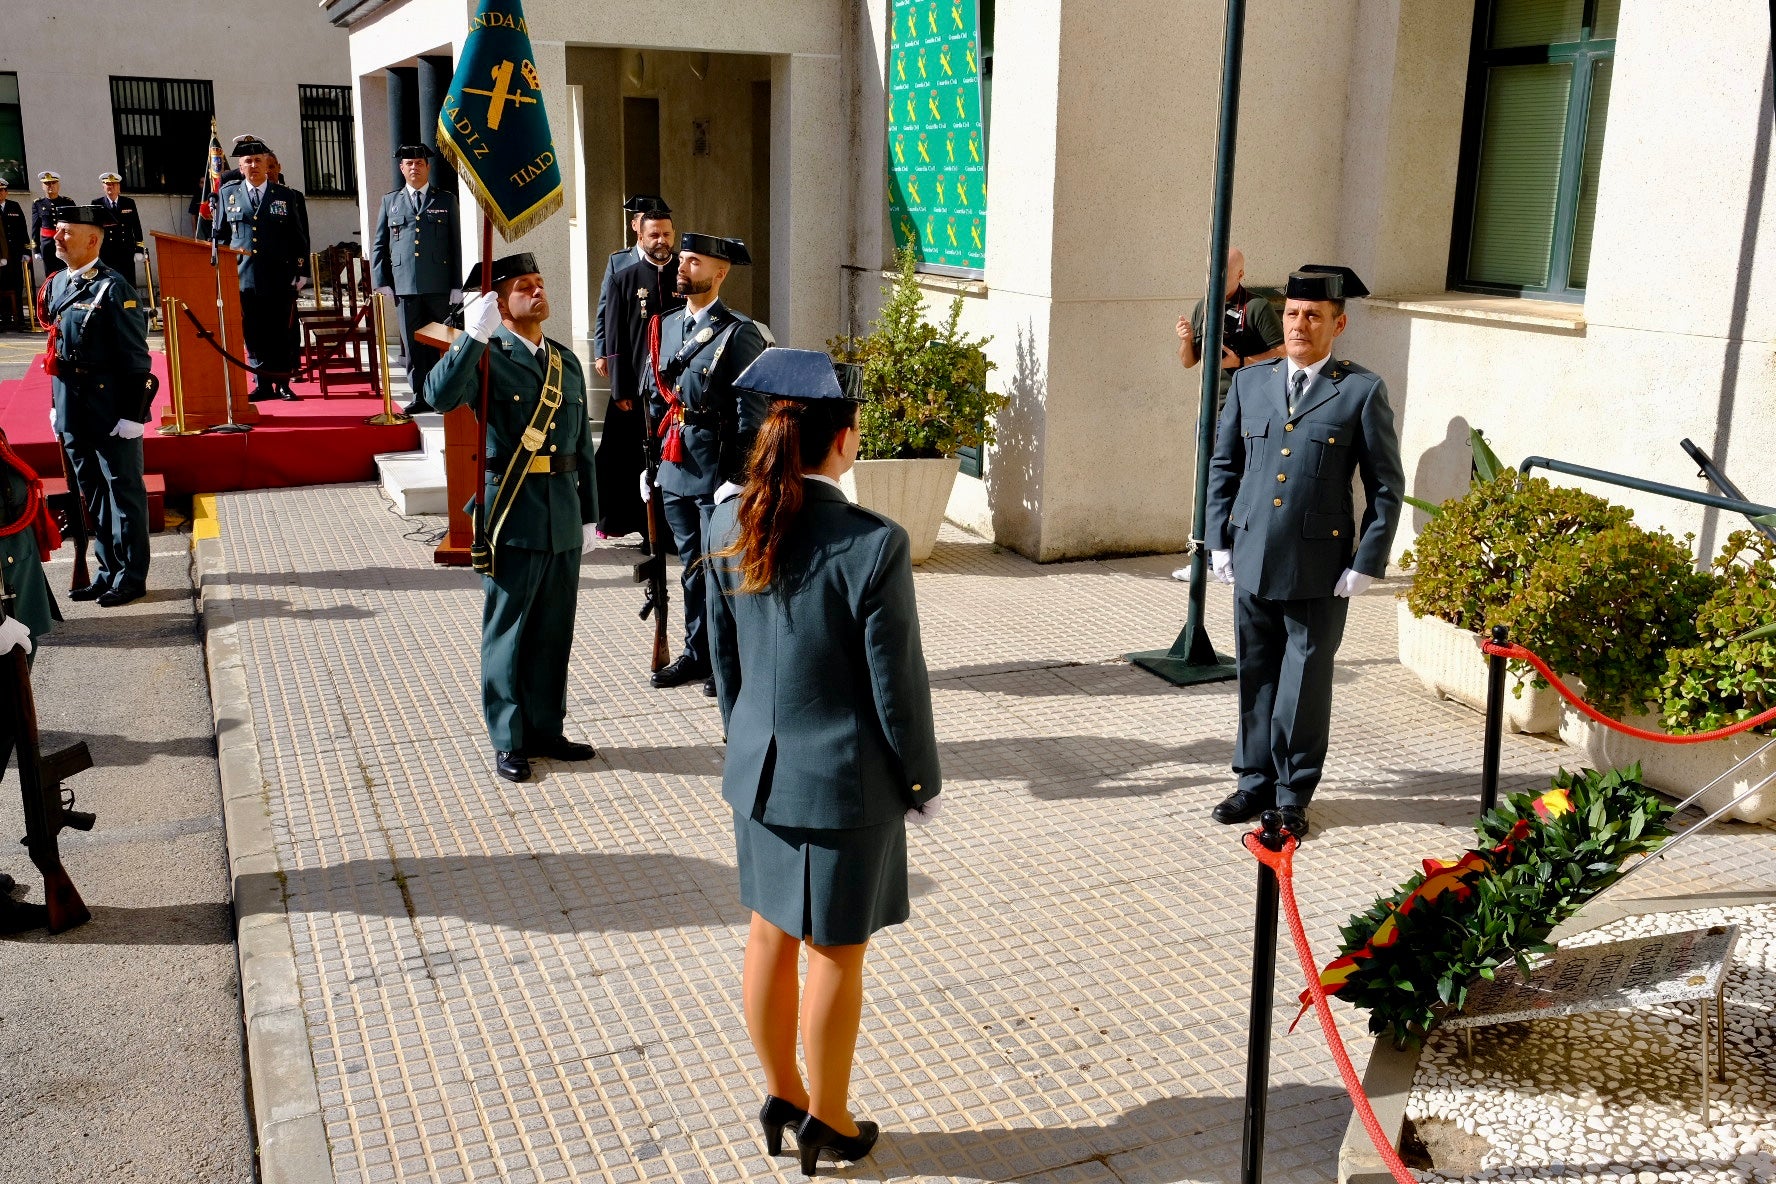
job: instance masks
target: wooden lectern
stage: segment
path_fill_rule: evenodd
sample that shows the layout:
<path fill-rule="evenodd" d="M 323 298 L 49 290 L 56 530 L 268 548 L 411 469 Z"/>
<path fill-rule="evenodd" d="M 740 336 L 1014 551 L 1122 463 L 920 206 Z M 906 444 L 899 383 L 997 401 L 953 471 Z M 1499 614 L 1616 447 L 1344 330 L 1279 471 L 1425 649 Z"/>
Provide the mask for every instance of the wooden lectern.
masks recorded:
<path fill-rule="evenodd" d="M 154 230 L 161 286 L 159 296 L 178 300 L 216 341 L 236 357 L 245 359 L 237 259 L 245 252 L 220 247 L 215 268 L 211 266 L 211 243 Z M 229 409 L 232 402 L 234 424 L 252 424 L 259 418 L 259 410 L 248 401 L 254 382 L 252 374 L 227 362 L 210 343 L 204 341 L 183 310 L 166 321 L 166 332 L 180 360 L 180 380 L 173 399 L 183 399 L 183 429 L 191 433 L 230 422 Z M 179 427 L 176 404 L 170 402 L 161 419 L 161 427 Z"/>
<path fill-rule="evenodd" d="M 479 384 L 477 379 L 477 402 L 444 413 L 445 446 L 444 453 L 448 523 L 446 536 L 434 550 L 434 562 L 441 565 L 469 566 L 474 523 L 465 507 L 474 498 L 477 472 L 477 453 L 482 441 L 477 417 Z M 462 331 L 433 322 L 416 330 L 416 340 L 445 352 Z"/>

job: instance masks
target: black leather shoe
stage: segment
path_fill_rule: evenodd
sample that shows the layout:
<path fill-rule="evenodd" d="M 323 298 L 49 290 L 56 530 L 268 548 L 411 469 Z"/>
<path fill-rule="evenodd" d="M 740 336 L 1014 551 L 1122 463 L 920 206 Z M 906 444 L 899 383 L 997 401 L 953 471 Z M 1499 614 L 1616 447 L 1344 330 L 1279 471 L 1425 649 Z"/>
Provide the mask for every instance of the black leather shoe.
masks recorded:
<path fill-rule="evenodd" d="M 15 886 L 15 881 L 11 876 L 5 873 L 0 873 L 0 896 L 8 895 L 12 892 Z"/>
<path fill-rule="evenodd" d="M 764 1136 L 768 1153 L 774 1157 L 782 1154 L 782 1133 L 785 1126 L 799 1127 L 808 1117 L 806 1111 L 774 1096 L 767 1095 L 759 1113 L 759 1120 Z"/>
<path fill-rule="evenodd" d="M 672 688 L 711 677 L 711 672 L 707 664 L 695 662 L 687 654 L 680 657 L 651 676 L 651 685 L 656 688 Z"/>
<path fill-rule="evenodd" d="M 249 402 L 260 402 L 281 397 L 276 388 L 272 386 L 267 385 L 256 387 L 248 396 Z"/>
<path fill-rule="evenodd" d="M 810 1114 L 798 1128 L 797 1140 L 803 1174 L 807 1177 L 816 1177 L 818 1160 L 821 1150 L 827 1150 L 840 1160 L 854 1162 L 868 1156 L 879 1136 L 879 1127 L 874 1121 L 857 1121 L 858 1135 L 851 1137 L 844 1136 Z"/>
<path fill-rule="evenodd" d="M 436 410 L 423 398 L 417 398 L 402 409 L 402 413 L 410 417 L 420 414 L 432 413 Z"/>
<path fill-rule="evenodd" d="M 106 590 L 97 597 L 97 604 L 101 607 L 107 608 L 120 606 L 142 598 L 146 595 L 146 587 L 129 589 L 125 588 L 118 588 Z"/>
<path fill-rule="evenodd" d="M 525 756 L 545 758 L 564 761 L 585 761 L 597 757 L 597 751 L 593 745 L 574 741 L 559 736 L 551 739 L 526 745 Z"/>
<path fill-rule="evenodd" d="M 298 395 L 286 384 L 279 387 L 276 396 L 285 401 L 300 401 L 301 397 Z"/>
<path fill-rule="evenodd" d="M 714 698 L 717 694 L 715 679 L 711 676 L 702 683 L 702 692 L 704 696 Z"/>
<path fill-rule="evenodd" d="M 1256 817 L 1272 805 L 1255 791 L 1245 790 L 1236 790 L 1212 810 L 1212 819 L 1223 824 L 1233 824 L 1244 823 Z"/>
<path fill-rule="evenodd" d="M 108 591 L 108 586 L 101 583 L 95 582 L 69 592 L 70 599 L 77 601 L 88 601 L 97 600 Z"/>
<path fill-rule="evenodd" d="M 1309 833 L 1309 824 L 1305 808 L 1293 806 L 1282 806 L 1278 808 L 1284 829 L 1294 835 L 1298 842 L 1305 839 Z"/>
<path fill-rule="evenodd" d="M 530 779 L 532 770 L 528 760 L 522 752 L 495 751 L 496 771 L 501 778 L 514 782 L 523 782 Z"/>

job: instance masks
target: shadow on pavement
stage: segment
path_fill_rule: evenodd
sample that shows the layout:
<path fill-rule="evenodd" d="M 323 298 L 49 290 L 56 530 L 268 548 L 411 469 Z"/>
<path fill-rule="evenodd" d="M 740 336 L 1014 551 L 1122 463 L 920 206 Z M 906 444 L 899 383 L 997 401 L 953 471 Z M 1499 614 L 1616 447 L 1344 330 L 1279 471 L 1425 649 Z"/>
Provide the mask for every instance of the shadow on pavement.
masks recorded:
<path fill-rule="evenodd" d="M 227 903 L 215 902 L 127 907 L 88 903 L 93 918 L 84 925 L 52 937 L 40 930 L 0 939 L 28 944 L 143 946 L 229 945 L 235 940 L 232 910 Z M 41 881 L 28 874 L 21 880 L 28 890 L 28 898 L 41 902 Z M 144 895 L 151 893 L 152 885 L 143 885 Z"/>

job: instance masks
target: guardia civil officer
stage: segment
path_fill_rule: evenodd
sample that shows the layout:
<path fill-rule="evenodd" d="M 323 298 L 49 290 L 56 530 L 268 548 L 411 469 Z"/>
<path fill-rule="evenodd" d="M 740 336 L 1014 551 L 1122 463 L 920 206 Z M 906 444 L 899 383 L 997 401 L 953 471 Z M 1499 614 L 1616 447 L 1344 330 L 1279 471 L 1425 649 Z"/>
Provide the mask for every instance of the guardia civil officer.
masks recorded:
<path fill-rule="evenodd" d="M 26 327 L 25 300 L 32 298 L 24 293 L 24 259 L 29 244 L 28 221 L 18 202 L 9 197 L 9 187 L 4 177 L 0 175 L 0 330 L 18 330 Z"/>
<path fill-rule="evenodd" d="M 149 563 L 148 501 L 143 475 L 143 438 L 153 396 L 144 309 L 131 282 L 99 259 L 99 246 L 110 214 L 91 205 L 60 210 L 54 240 L 65 268 L 52 279 L 43 301 L 43 323 L 52 327 L 49 346 L 54 351 L 46 365 L 54 373 L 52 426 L 67 448 L 82 501 L 95 527 L 94 544 L 98 570 L 91 584 L 69 594 L 76 600 L 96 599 L 101 608 L 124 605 L 145 595 Z"/>
<path fill-rule="evenodd" d="M 250 398 L 255 401 L 272 398 L 299 399 L 288 384 L 296 365 L 295 313 L 297 292 L 306 282 L 309 248 L 305 201 L 294 191 L 271 178 L 275 157 L 263 141 L 250 139 L 235 143 L 242 176 L 219 187 L 212 236 L 217 243 L 246 252 L 238 263 L 243 329 L 249 362 L 256 368 L 256 386 Z"/>
<path fill-rule="evenodd" d="M 31 212 L 31 235 L 41 266 L 37 269 L 36 282 L 40 285 L 64 266 L 56 251 L 55 238 L 57 221 L 62 211 L 73 208 L 76 202 L 60 194 L 61 177 L 56 172 L 45 170 L 39 174 L 38 179 L 43 195 L 33 202 Z"/>
<path fill-rule="evenodd" d="M 1404 481 L 1394 418 L 1383 379 L 1351 361 L 1333 358 L 1334 341 L 1346 328 L 1345 300 L 1369 291 L 1349 268 L 1313 264 L 1289 276 L 1283 320 L 1286 358 L 1237 370 L 1219 426 L 1208 491 L 1206 540 L 1217 579 L 1234 586 L 1240 713 L 1235 769 L 1239 785 L 1212 813 L 1223 824 L 1247 821 L 1274 803 L 1297 838 L 1308 834 L 1307 808 L 1320 778 L 1328 745 L 1334 656 L 1343 636 L 1349 601 L 1384 574 L 1400 510 Z M 1353 514 L 1352 475 L 1360 475 L 1367 503 L 1360 527 Z"/>
<path fill-rule="evenodd" d="M 602 323 L 612 398 L 605 414 L 598 454 L 600 520 L 597 528 L 602 537 L 620 537 L 646 529 L 643 503 L 638 493 L 638 479 L 644 469 L 645 422 L 642 405 L 642 374 L 650 363 L 648 328 L 654 316 L 682 308 L 685 299 L 677 293 L 678 258 L 674 246 L 674 228 L 670 214 L 654 211 L 639 214 L 633 255 L 638 259 L 615 273 L 608 283 Z"/>
<path fill-rule="evenodd" d="M 423 144 L 401 145 L 395 153 L 406 184 L 382 197 L 370 258 L 375 285 L 392 299 L 397 308 L 407 370 L 414 399 L 404 410 L 410 415 L 431 410 L 424 397 L 425 378 L 440 357 L 438 350 L 417 340 L 417 331 L 428 323 L 444 321 L 462 297 L 456 279 L 463 274 L 458 206 L 452 193 L 430 184 L 432 150 Z"/>
<path fill-rule="evenodd" d="M 145 238 L 135 199 L 121 195 L 121 175 L 109 170 L 99 176 L 103 194 L 90 204 L 107 211 L 111 219 L 105 230 L 105 237 L 100 249 L 100 257 L 105 264 L 134 282 L 137 264 L 147 262 Z"/>
<path fill-rule="evenodd" d="M 751 911 L 743 994 L 747 1029 L 763 1071 L 765 1095 L 759 1118 L 769 1153 L 780 1154 L 782 1127 L 794 1124 L 803 1174 L 814 1176 L 821 1151 L 852 1161 L 870 1153 L 878 1124 L 851 1117 L 848 1090 L 861 1009 L 864 954 L 873 932 L 908 919 L 906 820 L 923 822 L 937 814 L 940 772 L 907 535 L 894 521 L 850 503 L 838 486 L 858 452 L 856 381 L 842 383 L 825 353 L 767 348 L 735 384 L 768 406 L 743 490 L 716 507 L 710 520 L 709 621 L 719 700 L 727 737 L 722 794 L 733 810 L 742 903 Z M 805 994 L 798 983 L 798 958 L 805 944 L 809 959 Z M 798 1014 L 808 1075 L 805 1084 L 797 1065 Z"/>
<path fill-rule="evenodd" d="M 582 549 L 590 545 L 597 509 L 593 445 L 581 365 L 570 348 L 543 335 L 543 324 L 551 310 L 533 255 L 523 252 L 494 261 L 488 291 L 464 305 L 464 329 L 429 374 L 424 393 L 429 404 L 442 412 L 479 401 L 479 359 L 488 357 L 487 482 L 484 492 L 485 531 L 492 546 L 492 569 L 484 574 L 485 595 L 481 655 L 484 712 L 499 776 L 515 783 L 529 779 L 533 757 L 581 762 L 597 755 L 593 746 L 564 738 L 567 678 Z M 478 263 L 464 288 L 483 288 Z M 523 443 L 533 429 L 537 448 Z"/>
<path fill-rule="evenodd" d="M 718 294 L 731 266 L 750 264 L 750 254 L 742 241 L 689 232 L 683 236 L 675 291 L 687 301 L 682 309 L 657 317 L 657 332 L 650 323 L 650 357 L 642 378 L 660 433 L 659 488 L 663 511 L 683 565 L 685 640 L 680 657 L 651 676 L 652 686 L 664 688 L 702 680 L 707 696 L 715 693 L 705 632 L 705 600 L 699 568 L 710 513 L 716 503 L 743 483 L 753 440 L 764 417 L 765 400 L 754 392 L 741 392 L 733 381 L 771 342 L 767 327 L 725 306 Z"/>
<path fill-rule="evenodd" d="M 609 378 L 611 361 L 604 333 L 604 320 L 611 282 L 619 272 L 641 261 L 643 254 L 638 245 L 634 247 L 627 246 L 610 254 L 601 281 L 593 323 L 594 335 L 593 344 L 595 370 L 601 378 Z M 650 212 L 671 216 L 671 207 L 659 196 L 638 194 L 627 198 L 622 209 L 628 214 L 629 233 L 639 235 L 642 215 Z"/>

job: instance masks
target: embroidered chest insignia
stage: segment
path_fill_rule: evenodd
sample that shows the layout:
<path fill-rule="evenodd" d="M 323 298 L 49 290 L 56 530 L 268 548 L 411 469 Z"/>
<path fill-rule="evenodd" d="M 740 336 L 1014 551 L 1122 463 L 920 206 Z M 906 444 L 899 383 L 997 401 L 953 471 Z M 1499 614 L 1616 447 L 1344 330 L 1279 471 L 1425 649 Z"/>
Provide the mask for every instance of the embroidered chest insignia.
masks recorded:
<path fill-rule="evenodd" d="M 288 213 L 287 203 L 284 199 L 271 201 L 269 211 L 273 215 L 284 215 Z"/>

